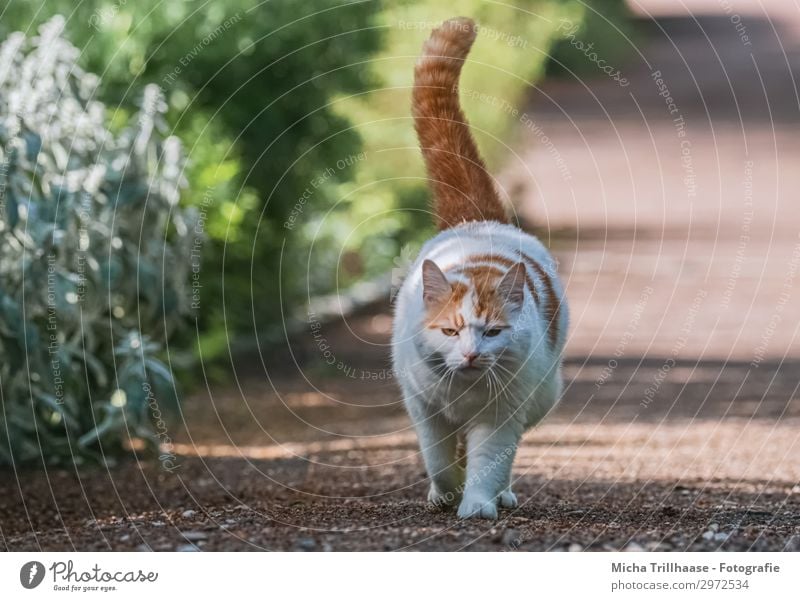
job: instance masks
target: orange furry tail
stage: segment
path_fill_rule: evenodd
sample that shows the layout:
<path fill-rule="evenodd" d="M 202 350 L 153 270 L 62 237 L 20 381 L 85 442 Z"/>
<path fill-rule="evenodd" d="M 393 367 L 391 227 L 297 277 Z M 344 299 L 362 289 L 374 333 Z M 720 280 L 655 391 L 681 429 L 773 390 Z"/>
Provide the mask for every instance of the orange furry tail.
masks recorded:
<path fill-rule="evenodd" d="M 508 217 L 479 153 L 460 105 L 458 95 L 458 81 L 464 61 L 478 33 L 472 19 L 461 17 L 448 20 L 433 32 L 424 45 L 422 53 L 415 66 L 415 78 L 412 99 L 412 114 L 434 196 L 434 210 L 440 231 L 464 222 L 492 220 L 507 223 Z"/>

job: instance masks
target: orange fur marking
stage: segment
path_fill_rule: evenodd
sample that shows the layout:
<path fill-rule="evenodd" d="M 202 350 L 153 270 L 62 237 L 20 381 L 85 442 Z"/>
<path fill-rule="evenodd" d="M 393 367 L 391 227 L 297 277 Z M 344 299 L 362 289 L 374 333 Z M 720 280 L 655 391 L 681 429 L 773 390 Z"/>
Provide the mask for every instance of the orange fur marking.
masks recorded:
<path fill-rule="evenodd" d="M 476 295 L 475 311 L 477 316 L 485 316 L 486 321 L 498 322 L 504 320 L 504 302 L 497 294 L 497 286 L 505 272 L 488 266 L 483 268 L 479 267 L 474 268 L 474 275 L 470 276 L 474 286 Z"/>
<path fill-rule="evenodd" d="M 524 253 L 520 253 L 522 258 L 537 274 L 541 278 L 545 291 L 546 299 L 544 307 L 545 313 L 548 320 L 548 332 L 551 345 L 555 345 L 558 338 L 558 320 L 560 309 L 560 303 L 554 289 L 551 277 L 541 265 L 531 257 Z"/>
<path fill-rule="evenodd" d="M 428 309 L 428 328 L 434 329 L 442 327 L 436 323 L 442 320 L 447 320 L 455 325 L 457 318 L 461 318 L 462 325 L 459 327 L 463 327 L 463 317 L 458 314 L 461 304 L 469 289 L 467 285 L 461 282 L 451 282 L 451 295 Z"/>
<path fill-rule="evenodd" d="M 509 222 L 506 212 L 478 150 L 460 105 L 457 86 L 464 61 L 477 35 L 475 23 L 470 19 L 461 17 L 446 21 L 430 35 L 416 64 L 414 86 L 412 94 L 412 112 L 434 199 L 434 211 L 439 229 L 444 230 L 464 222 L 493 220 L 504 223 Z"/>
<path fill-rule="evenodd" d="M 455 267 L 453 271 L 464 274 L 474 280 L 477 277 L 484 277 L 490 274 L 497 276 L 502 276 L 505 272 L 501 269 L 497 267 L 489 265 L 477 265 L 475 266 L 467 266 Z"/>
<path fill-rule="evenodd" d="M 507 267 L 514 265 L 515 261 L 500 255 L 485 253 L 487 254 L 472 255 L 467 258 L 467 262 L 475 262 L 498 263 Z M 539 306 L 539 296 L 533 281 L 529 274 L 526 271 L 525 275 L 526 285 L 535 303 Z"/>
<path fill-rule="evenodd" d="M 483 254 L 481 255 L 472 255 L 467 258 L 465 262 L 499 263 L 507 267 L 510 267 L 515 264 L 515 261 L 502 256 L 490 254 Z M 526 286 L 538 307 L 540 303 L 538 292 L 532 279 L 526 270 L 525 275 Z M 457 266 L 449 266 L 446 270 L 464 271 L 465 268 Z"/>
<path fill-rule="evenodd" d="M 465 263 L 497 263 L 509 268 L 516 262 L 511 259 L 500 255 L 487 253 L 483 254 L 471 255 L 465 259 Z"/>
<path fill-rule="evenodd" d="M 444 271 L 453 271 L 463 274 L 470 280 L 471 286 L 475 293 L 475 312 L 478 317 L 485 317 L 487 322 L 493 322 L 499 325 L 506 325 L 506 319 L 503 311 L 505 303 L 497 294 L 497 286 L 506 272 L 498 267 L 490 265 L 456 265 L 447 267 Z M 448 306 L 440 310 L 436 307 L 438 311 L 435 317 L 429 319 L 429 328 L 439 328 L 433 322 L 443 318 L 447 319 L 457 329 L 464 326 L 463 316 L 457 312 L 466 291 L 456 301 L 451 300 Z M 465 283 L 457 283 L 452 285 L 463 287 L 467 292 L 470 288 Z"/>

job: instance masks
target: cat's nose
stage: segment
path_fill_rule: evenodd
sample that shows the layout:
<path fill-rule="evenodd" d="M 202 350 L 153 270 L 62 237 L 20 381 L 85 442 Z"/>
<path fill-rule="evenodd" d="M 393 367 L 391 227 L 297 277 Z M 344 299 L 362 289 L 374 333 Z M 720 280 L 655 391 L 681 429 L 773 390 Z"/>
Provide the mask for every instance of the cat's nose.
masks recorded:
<path fill-rule="evenodd" d="M 467 364 L 471 366 L 475 360 L 479 357 L 479 353 L 475 352 L 468 352 L 470 353 L 465 353 L 463 354 L 464 358 L 467 363 Z"/>

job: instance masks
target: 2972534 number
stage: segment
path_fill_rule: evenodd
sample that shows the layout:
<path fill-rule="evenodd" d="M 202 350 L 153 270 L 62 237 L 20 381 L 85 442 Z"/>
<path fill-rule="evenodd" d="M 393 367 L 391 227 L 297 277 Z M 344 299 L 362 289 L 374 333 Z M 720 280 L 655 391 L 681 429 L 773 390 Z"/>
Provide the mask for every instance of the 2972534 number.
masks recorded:
<path fill-rule="evenodd" d="M 698 581 L 698 590 L 744 590 L 749 589 L 749 580 L 729 579 L 702 579 Z"/>

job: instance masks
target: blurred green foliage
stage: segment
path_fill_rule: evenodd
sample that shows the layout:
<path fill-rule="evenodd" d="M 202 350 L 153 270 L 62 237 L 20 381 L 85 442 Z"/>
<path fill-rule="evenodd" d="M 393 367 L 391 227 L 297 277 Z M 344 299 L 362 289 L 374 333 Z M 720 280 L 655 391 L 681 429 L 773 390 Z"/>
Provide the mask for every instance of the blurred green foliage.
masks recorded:
<path fill-rule="evenodd" d="M 358 93 L 373 83 L 362 64 L 378 47 L 380 31 L 371 27 L 378 5 L 373 2 L 345 3 L 335 0 L 300 3 L 289 0 L 228 0 L 224 2 L 195 0 L 85 0 L 5 0 L 0 25 L 3 35 L 15 30 L 30 31 L 54 14 L 64 14 L 68 38 L 81 50 L 81 66 L 100 75 L 100 95 L 109 105 L 121 107 L 112 117 L 114 123 L 125 123 L 142 86 L 152 82 L 162 87 L 169 106 L 168 122 L 185 144 L 188 158 L 186 176 L 191 183 L 183 202 L 200 208 L 207 238 L 204 249 L 197 314 L 206 344 L 204 357 L 223 351 L 226 337 L 261 330 L 280 322 L 279 261 L 299 269 L 287 276 L 283 290 L 285 304 L 302 300 L 303 282 L 301 244 L 284 223 L 298 199 L 323 170 L 359 150 L 359 135 L 327 105 L 333 93 Z M 331 205 L 336 184 L 352 178 L 352 166 L 334 168 L 326 185 L 314 191 L 314 199 L 305 210 Z"/>
<path fill-rule="evenodd" d="M 196 211 L 179 208 L 180 190 L 184 185 L 182 148 L 177 138 L 162 136 L 166 106 L 157 86 L 147 86 L 139 96 L 142 107 L 128 125 L 116 134 L 107 129 L 105 107 L 95 99 L 97 78 L 75 66 L 80 52 L 61 37 L 63 18 L 53 17 L 34 39 L 17 32 L 0 45 L 0 349 L 0 463 L 80 461 L 89 455 L 101 459 L 120 450 L 129 435 L 156 444 L 160 407 L 174 405 L 176 387 L 170 370 L 159 360 L 165 338 L 184 323 L 190 304 L 188 277 Z"/>
<path fill-rule="evenodd" d="M 625 66 L 627 56 L 633 53 L 634 46 L 640 41 L 629 17 L 631 12 L 623 0 L 583 0 L 572 5 L 556 24 L 558 33 L 557 41 L 551 51 L 551 60 L 547 63 L 546 76 L 602 77 L 601 66 L 610 65 L 615 71 Z M 610 66 L 607 72 L 612 70 Z"/>

